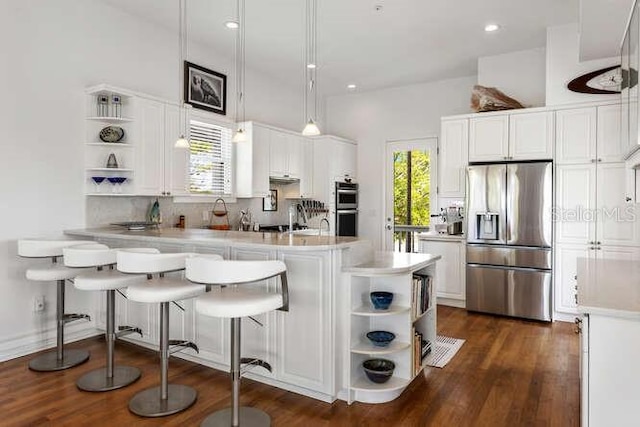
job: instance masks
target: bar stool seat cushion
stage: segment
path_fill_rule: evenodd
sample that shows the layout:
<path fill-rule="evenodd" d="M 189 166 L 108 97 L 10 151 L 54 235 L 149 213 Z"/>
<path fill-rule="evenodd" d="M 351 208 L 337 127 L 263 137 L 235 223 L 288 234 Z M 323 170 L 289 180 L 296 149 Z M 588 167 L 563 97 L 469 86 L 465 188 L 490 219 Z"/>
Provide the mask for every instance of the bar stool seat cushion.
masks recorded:
<path fill-rule="evenodd" d="M 116 263 L 116 251 L 103 244 L 95 243 L 87 243 L 63 248 L 64 264 L 69 267 L 93 267 L 110 265 Z"/>
<path fill-rule="evenodd" d="M 57 256 L 62 256 L 63 252 L 63 248 L 76 245 L 91 243 L 90 241 L 74 240 L 45 240 L 23 239 L 18 241 L 18 255 L 23 257 L 36 258 L 52 257 Z"/>
<path fill-rule="evenodd" d="M 178 278 L 165 277 L 156 279 L 146 280 L 142 283 L 136 283 L 128 287 L 127 292 L 127 298 L 134 301 L 148 303 L 157 303 L 168 302 L 197 297 L 205 292 L 205 286 L 188 282 Z"/>
<path fill-rule="evenodd" d="M 273 293 L 258 289 L 253 289 L 248 285 L 239 285 L 223 288 L 215 288 L 210 292 L 197 298 L 195 304 L 196 311 L 204 316 L 227 318 L 236 318 L 256 315 L 275 310 L 283 306 L 283 298 L 281 294 L 277 293 Z"/>
<path fill-rule="evenodd" d="M 147 279 L 146 275 L 141 275 L 125 274 L 115 270 L 108 269 L 101 271 L 90 271 L 79 274 L 74 281 L 74 285 L 77 289 L 91 291 L 114 290 L 128 287 L 135 284 L 146 283 Z"/>
<path fill-rule="evenodd" d="M 26 278 L 35 281 L 49 281 L 53 282 L 61 280 L 66 280 L 75 278 L 79 274 L 86 271 L 90 271 L 89 269 L 81 268 L 69 268 L 59 264 L 51 264 L 43 267 L 31 267 L 26 270 Z"/>

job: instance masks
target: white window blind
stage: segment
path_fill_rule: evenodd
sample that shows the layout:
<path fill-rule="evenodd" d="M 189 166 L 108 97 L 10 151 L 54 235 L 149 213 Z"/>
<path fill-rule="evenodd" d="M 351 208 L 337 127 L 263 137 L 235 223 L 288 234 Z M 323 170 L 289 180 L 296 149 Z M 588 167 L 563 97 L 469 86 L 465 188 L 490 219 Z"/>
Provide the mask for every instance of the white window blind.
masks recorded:
<path fill-rule="evenodd" d="M 232 129 L 198 121 L 190 120 L 190 193 L 231 196 L 232 188 L 231 139 Z"/>

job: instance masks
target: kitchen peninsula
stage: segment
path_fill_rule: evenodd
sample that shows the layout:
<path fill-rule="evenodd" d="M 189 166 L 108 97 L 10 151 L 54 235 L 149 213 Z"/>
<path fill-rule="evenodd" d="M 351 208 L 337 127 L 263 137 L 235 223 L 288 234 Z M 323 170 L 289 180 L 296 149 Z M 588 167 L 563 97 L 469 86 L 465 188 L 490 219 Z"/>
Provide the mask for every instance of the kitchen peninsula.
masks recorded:
<path fill-rule="evenodd" d="M 398 276 L 390 284 L 398 287 L 399 301 L 409 309 L 411 272 L 433 265 L 439 257 L 412 253 L 395 263 L 386 256 L 382 271 L 379 265 L 380 255 L 375 255 L 369 241 L 351 237 L 301 235 L 284 233 L 266 233 L 173 228 L 132 231 L 117 227 L 65 231 L 69 237 L 94 240 L 112 247 L 154 247 L 163 252 L 191 252 L 223 255 L 224 259 L 243 260 L 281 260 L 286 263 L 291 307 L 289 312 L 272 312 L 256 317 L 263 327 L 248 319 L 243 320 L 242 345 L 243 356 L 260 358 L 271 363 L 273 373 L 256 367 L 246 377 L 327 402 L 340 398 L 347 400 L 346 391 L 350 386 L 349 348 L 353 333 L 349 331 L 352 294 L 349 290 L 352 276 L 365 274 L 369 267 L 373 276 Z M 196 342 L 200 349 L 199 354 L 184 352 L 176 356 L 222 370 L 228 371 L 230 351 L 225 320 L 201 316 L 194 311 L 192 299 L 171 307 L 171 339 L 183 339 Z M 129 338 L 133 342 L 153 349 L 157 342 L 157 307 L 125 300 L 120 298 L 116 307 L 117 324 L 135 325 L 144 331 L 144 338 Z M 104 304 L 96 298 L 93 308 L 98 328 L 104 328 Z M 395 386 L 397 397 L 410 381 L 408 362 L 402 364 L 402 387 Z M 400 335 L 409 347 L 409 330 Z M 277 286 L 272 278 L 268 286 Z M 376 287 L 372 279 L 371 291 Z"/>

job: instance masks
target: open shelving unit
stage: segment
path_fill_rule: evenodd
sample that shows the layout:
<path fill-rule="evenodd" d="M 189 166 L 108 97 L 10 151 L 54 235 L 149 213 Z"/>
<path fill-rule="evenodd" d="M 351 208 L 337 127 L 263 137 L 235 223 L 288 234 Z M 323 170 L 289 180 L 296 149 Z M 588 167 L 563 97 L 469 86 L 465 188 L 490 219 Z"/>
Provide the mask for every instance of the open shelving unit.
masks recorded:
<path fill-rule="evenodd" d="M 125 90 L 106 85 L 97 85 L 86 90 L 86 100 L 85 171 L 85 194 L 91 196 L 125 196 L 134 194 L 133 190 L 135 182 L 134 170 L 135 160 L 135 139 L 136 139 L 133 115 L 135 103 L 134 95 Z M 99 137 L 100 131 L 108 126 L 116 126 L 124 129 L 124 138 L 118 142 L 102 142 Z M 115 157 L 118 164 L 117 168 L 106 168 L 108 158 L 112 153 Z M 101 110 L 98 104 L 98 96 L 105 96 L 109 101 L 105 109 Z M 111 99 L 115 95 L 120 98 L 119 112 L 116 111 Z M 120 184 L 109 182 L 108 178 L 127 178 L 124 182 Z M 92 177 L 105 177 L 104 181 L 98 185 Z"/>
<path fill-rule="evenodd" d="M 430 356 L 416 360 L 416 355 L 420 353 L 416 348 L 415 331 L 419 332 L 425 340 L 435 347 L 436 331 L 435 262 L 440 257 L 421 254 L 388 254 L 382 264 L 389 262 L 389 257 L 402 257 L 407 264 L 404 268 L 378 268 L 375 261 L 369 266 L 357 266 L 348 271 L 350 279 L 349 300 L 349 311 L 348 374 L 347 400 L 349 404 L 355 401 L 367 403 L 381 403 L 390 401 L 398 397 L 410 383 L 422 371 Z M 395 365 L 393 376 L 385 383 L 380 384 L 369 381 L 361 364 L 369 358 L 381 358 L 393 361 Z M 394 293 L 394 299 L 388 310 L 375 310 L 371 304 L 369 294 L 373 291 L 388 291 Z M 431 289 L 428 298 L 429 302 L 424 311 L 417 309 L 419 292 L 416 288 L 417 282 L 413 277 L 429 277 Z M 366 333 L 375 330 L 385 330 L 395 334 L 395 339 L 386 347 L 375 347 L 366 337 Z"/>

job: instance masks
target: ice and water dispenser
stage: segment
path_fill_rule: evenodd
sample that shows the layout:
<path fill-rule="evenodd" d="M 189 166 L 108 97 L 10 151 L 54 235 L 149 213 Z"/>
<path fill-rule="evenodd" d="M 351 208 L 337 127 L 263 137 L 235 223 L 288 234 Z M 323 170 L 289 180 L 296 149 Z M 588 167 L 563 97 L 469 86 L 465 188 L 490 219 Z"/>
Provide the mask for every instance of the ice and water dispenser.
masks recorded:
<path fill-rule="evenodd" d="M 476 215 L 475 227 L 476 235 L 476 239 L 489 240 L 499 240 L 499 217 L 498 213 L 488 212 L 478 213 Z"/>

